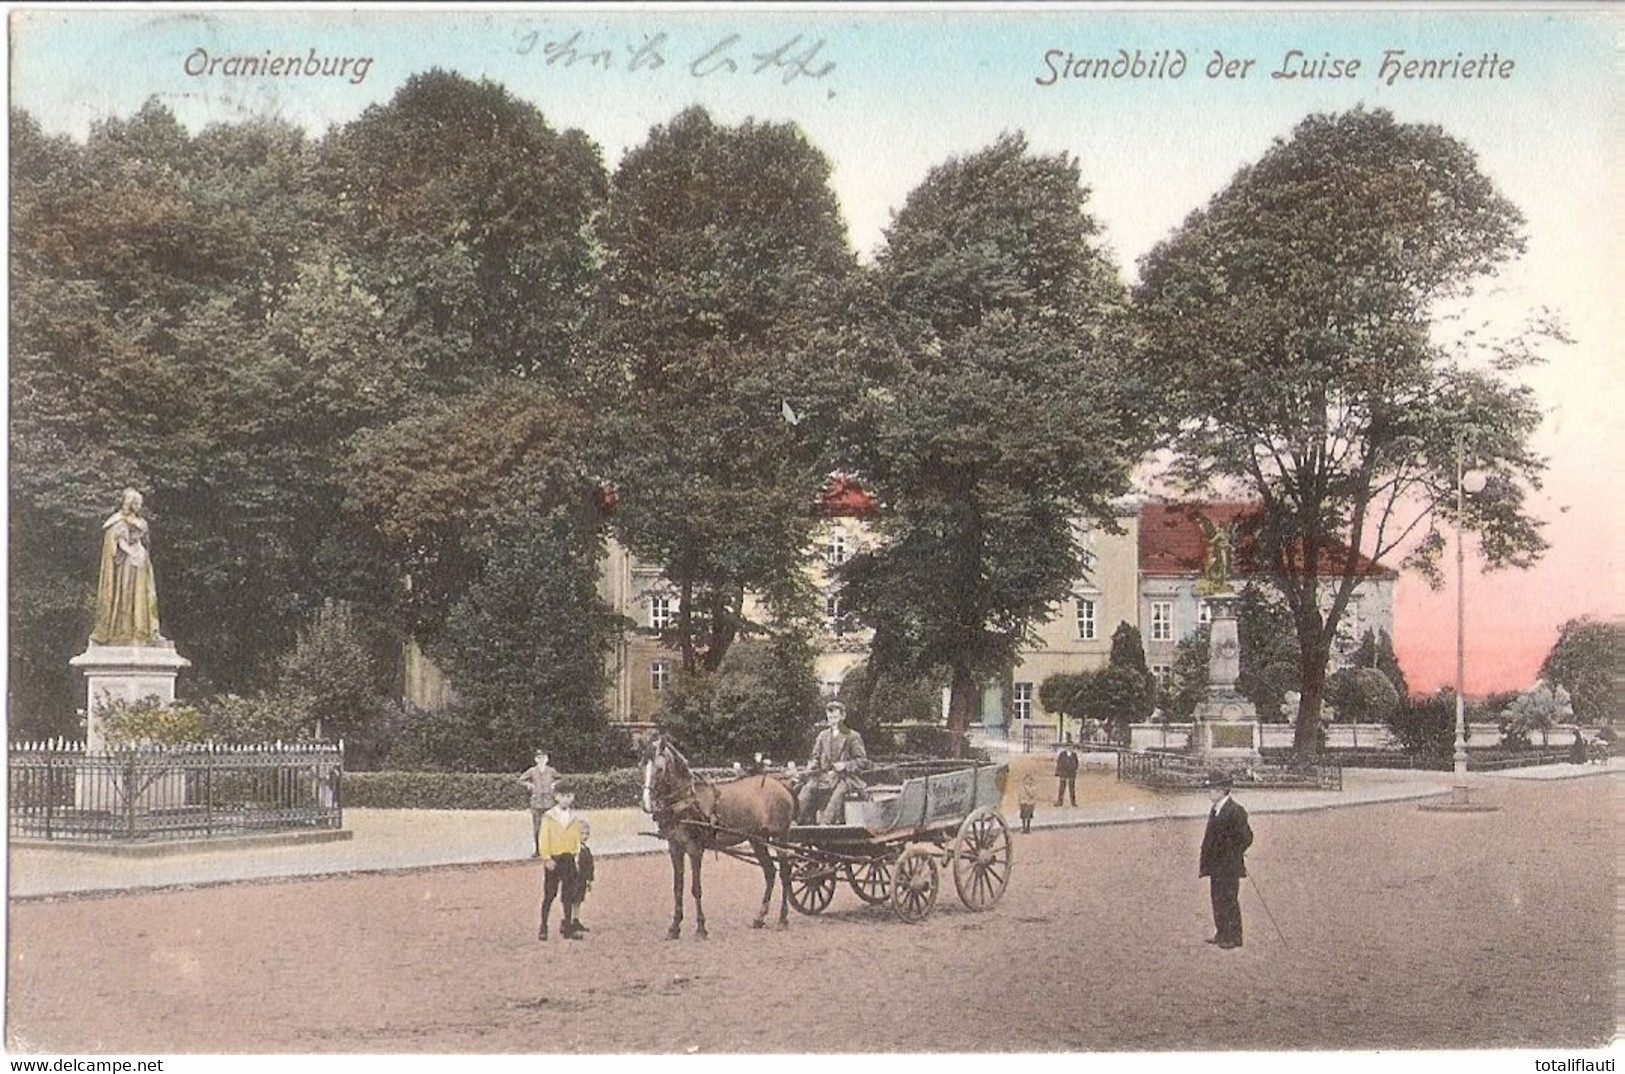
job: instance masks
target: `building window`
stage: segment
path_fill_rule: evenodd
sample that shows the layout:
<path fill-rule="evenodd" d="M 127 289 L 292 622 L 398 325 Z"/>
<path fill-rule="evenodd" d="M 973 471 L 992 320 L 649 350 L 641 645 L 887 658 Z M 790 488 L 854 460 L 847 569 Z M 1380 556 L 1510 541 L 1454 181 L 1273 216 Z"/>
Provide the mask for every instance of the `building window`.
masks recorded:
<path fill-rule="evenodd" d="M 1076 611 L 1077 635 L 1080 640 L 1096 640 L 1098 635 L 1096 603 L 1093 599 L 1079 598 L 1077 602 Z"/>
<path fill-rule="evenodd" d="M 1013 687 L 1012 713 L 1015 720 L 1031 720 L 1033 713 L 1033 706 L 1034 684 L 1030 682 L 1014 682 Z"/>
<path fill-rule="evenodd" d="M 1172 682 L 1172 666 L 1165 664 L 1154 664 L 1149 667 L 1160 689 L 1170 689 Z"/>
<path fill-rule="evenodd" d="M 649 624 L 652 629 L 659 630 L 666 630 L 672 625 L 673 619 L 672 599 L 666 596 L 654 595 L 649 598 Z"/>
<path fill-rule="evenodd" d="M 1151 606 L 1151 641 L 1173 641 L 1173 606 L 1171 601 L 1152 601 Z"/>
<path fill-rule="evenodd" d="M 839 528 L 834 528 L 829 535 L 829 542 L 826 552 L 826 561 L 830 567 L 839 567 L 849 559 L 851 554 L 851 548 L 846 530 Z"/>
<path fill-rule="evenodd" d="M 670 679 L 670 665 L 668 661 L 658 660 L 651 663 L 650 668 L 650 677 L 651 687 L 654 692 L 659 693 L 665 689 Z"/>
<path fill-rule="evenodd" d="M 1198 623 L 1204 625 L 1212 623 L 1212 609 L 1210 603 L 1204 600 L 1198 602 Z"/>

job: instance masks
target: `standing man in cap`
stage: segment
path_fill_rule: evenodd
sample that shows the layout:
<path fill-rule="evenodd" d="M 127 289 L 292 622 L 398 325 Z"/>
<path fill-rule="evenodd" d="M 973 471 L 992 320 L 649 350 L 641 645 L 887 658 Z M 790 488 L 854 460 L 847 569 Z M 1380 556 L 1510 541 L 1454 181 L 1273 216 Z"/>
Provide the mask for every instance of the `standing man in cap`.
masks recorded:
<path fill-rule="evenodd" d="M 1246 810 L 1231 798 L 1232 780 L 1226 772 L 1212 771 L 1206 781 L 1212 803 L 1200 852 L 1199 877 L 1208 877 L 1216 934 L 1207 941 L 1225 949 L 1239 948 L 1243 941 L 1243 926 L 1239 899 L 1240 879 L 1246 875 L 1244 856 L 1253 839 Z"/>
<path fill-rule="evenodd" d="M 844 805 L 849 794 L 862 790 L 862 784 L 856 773 L 870 766 L 862 738 L 858 733 L 844 728 L 845 705 L 838 701 L 831 701 L 826 708 L 826 725 L 818 734 L 808 763 L 809 778 L 799 789 L 798 823 L 840 824 L 844 813 Z"/>
<path fill-rule="evenodd" d="M 549 764 L 549 755 L 545 749 L 538 749 L 535 754 L 533 766 L 520 775 L 517 782 L 529 790 L 529 805 L 533 826 L 533 857 L 543 857 L 540 838 L 543 816 L 555 805 L 555 789 L 558 773 Z"/>

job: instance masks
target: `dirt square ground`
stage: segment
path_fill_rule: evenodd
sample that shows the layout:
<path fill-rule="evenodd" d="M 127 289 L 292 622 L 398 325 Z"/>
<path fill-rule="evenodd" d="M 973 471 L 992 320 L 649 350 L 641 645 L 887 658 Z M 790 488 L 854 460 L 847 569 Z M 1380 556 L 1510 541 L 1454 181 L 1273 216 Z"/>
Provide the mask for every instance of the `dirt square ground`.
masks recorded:
<path fill-rule="evenodd" d="M 585 942 L 535 941 L 540 866 L 521 864 L 13 903 L 10 916 L 7 1039 L 12 1051 L 57 1053 L 1059 1051 L 1380 1049 L 1603 1046 L 1616 1035 L 1616 778 L 1494 785 L 1498 813 L 1430 814 L 1409 803 L 1253 817 L 1258 840 L 1248 862 L 1259 887 L 1243 886 L 1248 945 L 1233 953 L 1210 947 L 1207 892 L 1194 873 L 1201 821 L 1171 820 L 1039 831 L 1017 838 L 1015 874 L 1005 899 L 988 914 L 967 912 L 947 888 L 934 916 L 912 927 L 840 890 L 825 915 L 793 918 L 787 931 L 748 929 L 761 889 L 757 871 L 724 858 L 705 867 L 710 940 L 666 942 L 671 877 L 665 855 L 605 860 L 583 916 L 593 929 Z"/>

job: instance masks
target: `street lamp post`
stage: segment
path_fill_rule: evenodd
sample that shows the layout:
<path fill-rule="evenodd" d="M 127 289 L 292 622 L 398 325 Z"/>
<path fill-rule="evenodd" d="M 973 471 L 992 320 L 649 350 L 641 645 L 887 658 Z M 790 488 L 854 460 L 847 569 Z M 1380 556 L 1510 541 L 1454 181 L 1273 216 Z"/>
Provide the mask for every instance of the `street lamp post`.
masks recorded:
<path fill-rule="evenodd" d="M 1454 801 L 1465 805 L 1468 800 L 1468 763 L 1465 711 L 1465 531 L 1464 519 L 1465 494 L 1482 492 L 1487 482 L 1486 475 L 1478 469 L 1467 469 L 1465 465 L 1465 446 L 1463 438 L 1458 437 L 1456 457 L 1456 501 L 1457 535 L 1456 548 L 1457 599 L 1457 628 L 1455 734 L 1453 764 L 1455 778 Z"/>

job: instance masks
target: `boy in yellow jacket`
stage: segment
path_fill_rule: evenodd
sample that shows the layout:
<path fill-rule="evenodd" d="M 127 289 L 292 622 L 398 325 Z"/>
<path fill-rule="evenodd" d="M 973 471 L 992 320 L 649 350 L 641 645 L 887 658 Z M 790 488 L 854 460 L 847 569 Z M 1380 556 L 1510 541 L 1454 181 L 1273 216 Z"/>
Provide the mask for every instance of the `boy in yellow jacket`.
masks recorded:
<path fill-rule="evenodd" d="M 582 939 L 582 932 L 575 920 L 577 881 L 577 856 L 581 850 L 584 819 L 574 812 L 574 791 L 562 781 L 555 785 L 556 802 L 543 816 L 539 833 L 539 850 L 544 866 L 544 890 L 538 939 L 544 941 L 549 938 L 548 923 L 553 901 L 563 892 L 563 911 L 560 935 L 567 939 Z"/>

